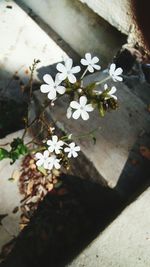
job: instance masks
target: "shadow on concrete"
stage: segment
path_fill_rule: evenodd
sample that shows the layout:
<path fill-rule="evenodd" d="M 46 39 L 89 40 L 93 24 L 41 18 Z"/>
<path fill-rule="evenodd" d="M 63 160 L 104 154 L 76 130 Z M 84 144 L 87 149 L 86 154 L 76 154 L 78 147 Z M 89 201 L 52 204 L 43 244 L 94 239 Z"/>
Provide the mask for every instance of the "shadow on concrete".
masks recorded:
<path fill-rule="evenodd" d="M 28 226 L 25 228 L 17 239 L 15 247 L 5 262 L 0 265 L 1 266 L 14 267 L 33 266 L 39 267 L 54 266 L 52 267 L 64 266 L 82 251 L 98 234 L 101 231 L 105 228 L 112 219 L 116 217 L 123 205 L 123 202 L 117 193 L 113 190 L 95 183 L 72 176 L 61 175 L 63 176 L 61 178 L 64 184 L 65 191 L 61 189 L 57 189 L 57 194 L 49 193 L 44 200 L 39 206 Z"/>

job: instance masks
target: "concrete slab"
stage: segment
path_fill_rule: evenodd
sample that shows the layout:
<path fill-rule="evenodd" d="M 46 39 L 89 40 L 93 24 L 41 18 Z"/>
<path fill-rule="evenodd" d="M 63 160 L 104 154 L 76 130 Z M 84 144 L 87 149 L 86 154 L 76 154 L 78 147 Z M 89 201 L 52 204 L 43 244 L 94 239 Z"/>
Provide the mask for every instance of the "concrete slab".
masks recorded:
<path fill-rule="evenodd" d="M 17 180 L 18 173 L 20 166 L 21 161 L 17 160 L 13 165 L 10 165 L 10 161 L 9 159 L 5 159 L 1 161 L 0 162 L 0 214 L 9 214 L 2 220 L 2 224 L 0 227 L 0 248 L 12 238 L 15 236 L 17 236 L 20 231 L 19 227 L 20 215 L 20 209 L 17 213 L 13 213 L 14 208 L 19 207 L 20 205 L 20 201 L 22 198 L 21 194 L 19 193 L 18 182 L 18 178 Z M 0 146 L 7 143 L 12 142 L 13 138 L 20 137 L 22 136 L 23 130 L 19 131 L 9 135 L 2 139 L 0 139 Z M 30 139 L 28 135 L 25 139 L 25 142 L 27 142 L 32 139 Z M 15 174 L 16 179 L 12 180 L 10 180 Z M 9 145 L 5 146 L 5 147 L 9 148 Z M 16 172 L 16 174 L 13 173 Z"/>
<path fill-rule="evenodd" d="M 0 44 L 0 92 L 1 96 L 8 96 L 17 100 L 22 97 L 22 93 L 19 87 L 20 81 L 27 82 L 29 78 L 29 68 L 32 64 L 34 59 L 38 59 L 42 62 L 37 66 L 41 67 L 54 64 L 62 60 L 62 59 L 66 54 L 31 18 L 28 14 L 21 9 L 14 1 L 9 1 L 2 0 L 0 3 L 0 30 L 2 38 Z M 11 80 L 13 75 L 17 73 L 20 78 L 19 82 L 15 80 Z M 39 79 L 38 78 L 35 71 L 35 79 Z M 12 8 L 8 8 L 9 5 Z"/>
<path fill-rule="evenodd" d="M 28 7 L 32 17 L 37 16 L 42 20 L 51 28 L 66 42 L 81 56 L 82 56 L 88 51 L 95 53 L 101 58 L 103 64 L 107 65 L 109 61 L 111 61 L 115 54 L 126 41 L 126 37 L 118 31 L 107 22 L 95 13 L 89 8 L 77 0 L 72 1 L 68 0 L 31 0 L 15 0 L 19 4 L 23 4 Z M 110 47 L 110 42 L 111 44 L 111 50 Z"/>
<path fill-rule="evenodd" d="M 66 267 L 84 267 L 82 266 L 91 267 L 101 267 L 99 266 L 108 267 L 149 267 L 150 263 L 150 205 L 150 187 L 133 203 L 125 209 L 119 217 L 100 235 L 70 264 Z"/>
<path fill-rule="evenodd" d="M 80 145 L 83 153 L 76 162 L 74 169 L 75 173 L 82 176 L 86 176 L 88 175 L 99 182 L 105 180 L 111 188 L 116 187 L 120 193 L 126 195 L 131 183 L 135 185 L 134 190 L 136 190 L 137 185 L 142 178 L 144 182 L 144 176 L 149 175 L 145 173 L 143 165 L 144 159 L 140 154 L 139 149 L 141 140 L 141 136 L 149 131 L 148 129 L 150 121 L 150 118 L 146 108 L 146 104 L 135 95 L 131 91 L 124 83 L 120 83 L 115 86 L 118 87 L 117 94 L 120 106 L 118 110 L 107 114 L 104 118 L 100 118 L 97 112 L 90 113 L 90 119 L 86 123 L 80 119 L 76 121 L 72 119 L 68 120 L 66 117 L 66 110 L 68 106 L 68 99 L 65 98 L 60 101 L 56 101 L 54 107 L 49 110 L 47 108 L 47 116 L 48 120 L 58 121 L 59 127 L 63 127 L 68 133 L 72 133 L 76 136 L 89 132 L 93 129 L 98 128 L 95 133 L 96 139 L 96 145 L 93 145 L 92 139 L 82 140 L 84 139 L 75 138 L 76 142 Z M 126 167 L 126 164 L 133 150 L 135 154 L 131 156 L 135 159 L 138 155 L 138 164 L 141 170 L 129 161 Z M 86 82 L 99 80 L 105 74 L 95 74 L 86 78 Z M 36 92 L 35 97 L 40 107 L 45 97 L 40 92 Z M 125 171 L 125 177 L 121 179 L 126 181 L 120 182 L 120 178 Z M 126 171 L 129 165 L 130 165 L 130 170 Z M 133 177 L 128 179 L 127 175 L 131 177 L 133 173 Z M 108 82 L 112 87 L 113 83 Z M 128 183 L 128 188 L 126 188 L 126 183 Z M 138 171 L 140 174 L 140 178 L 138 173 Z"/>

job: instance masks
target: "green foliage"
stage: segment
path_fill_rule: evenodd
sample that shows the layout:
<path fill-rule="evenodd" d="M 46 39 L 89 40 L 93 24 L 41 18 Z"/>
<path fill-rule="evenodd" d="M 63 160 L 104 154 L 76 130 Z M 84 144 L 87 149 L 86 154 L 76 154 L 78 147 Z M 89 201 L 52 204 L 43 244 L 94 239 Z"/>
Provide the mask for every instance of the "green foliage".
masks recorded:
<path fill-rule="evenodd" d="M 27 146 L 23 143 L 23 140 L 19 138 L 15 138 L 10 145 L 11 146 L 11 150 L 9 151 L 5 150 L 7 149 L 0 148 L 0 160 L 2 160 L 6 158 L 8 158 L 12 159 L 11 165 L 12 164 L 22 155 L 25 155 L 28 151 L 28 150 Z"/>

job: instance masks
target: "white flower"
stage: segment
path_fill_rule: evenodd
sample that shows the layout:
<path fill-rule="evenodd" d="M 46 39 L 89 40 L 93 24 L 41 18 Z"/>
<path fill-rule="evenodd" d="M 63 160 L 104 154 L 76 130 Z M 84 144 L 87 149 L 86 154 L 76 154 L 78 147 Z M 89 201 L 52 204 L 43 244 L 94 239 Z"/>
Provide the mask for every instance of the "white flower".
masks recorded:
<path fill-rule="evenodd" d="M 109 74 L 113 80 L 114 82 L 121 81 L 124 79 L 119 75 L 121 75 L 123 71 L 121 67 L 120 69 L 120 67 L 116 69 L 116 64 L 113 63 L 110 65 Z"/>
<path fill-rule="evenodd" d="M 77 110 L 73 112 L 72 116 L 74 119 L 78 119 L 81 116 L 83 120 L 87 120 L 89 119 L 89 115 L 88 112 L 90 112 L 94 110 L 94 109 L 91 104 L 87 104 L 87 98 L 86 96 L 82 96 L 79 98 L 79 102 L 75 101 L 73 101 L 70 103 L 70 107 L 74 109 L 75 109 Z"/>
<path fill-rule="evenodd" d="M 87 66 L 88 71 L 92 73 L 94 72 L 94 69 L 98 70 L 102 69 L 101 68 L 99 65 L 95 64 L 99 62 L 98 56 L 97 58 L 96 56 L 92 58 L 91 54 L 90 53 L 86 53 L 85 55 L 85 59 L 81 59 L 81 64 L 85 66 Z"/>
<path fill-rule="evenodd" d="M 55 82 L 52 78 L 51 75 L 47 74 L 46 73 L 43 77 L 43 81 L 44 80 L 46 84 L 41 85 L 40 88 L 41 92 L 44 93 L 48 93 L 48 98 L 51 100 L 57 99 L 56 98 L 57 93 L 62 94 L 64 94 L 66 90 L 66 88 L 65 87 L 60 85 L 61 81 L 58 78 L 58 74 L 56 75 L 55 80 Z"/>
<path fill-rule="evenodd" d="M 55 135 L 53 135 L 52 138 L 52 140 L 48 140 L 47 143 L 48 147 L 49 145 L 48 150 L 51 152 L 55 152 L 57 154 L 61 153 L 62 145 L 63 147 L 64 142 L 60 140 L 58 142 L 58 137 Z"/>
<path fill-rule="evenodd" d="M 49 152 L 50 151 L 46 150 L 43 152 L 43 154 L 39 152 L 35 154 L 35 156 L 37 160 L 36 164 L 38 167 L 42 166 L 46 169 L 48 169 L 49 159 L 50 161 Z"/>
<path fill-rule="evenodd" d="M 67 147 L 63 150 L 68 153 L 68 158 L 71 158 L 73 156 L 75 159 L 78 155 L 77 151 L 78 153 L 80 150 L 80 146 L 75 146 L 75 143 L 73 142 L 69 144 L 69 147 Z"/>
<path fill-rule="evenodd" d="M 56 67 L 57 69 L 60 73 L 57 75 L 59 75 L 58 78 L 62 81 L 66 79 L 67 77 L 70 83 L 75 83 L 76 81 L 76 76 L 75 78 L 74 74 L 80 72 L 81 69 L 80 66 L 71 67 L 73 66 L 73 60 L 71 58 L 67 58 L 69 59 L 66 59 L 64 63 L 66 64 L 64 66 L 62 63 L 58 63 Z"/>
<path fill-rule="evenodd" d="M 59 169 L 60 169 L 61 165 L 59 164 L 60 160 L 61 159 L 57 159 L 56 155 L 52 155 L 49 159 L 48 168 L 50 170 L 54 169 L 52 168 Z"/>
<path fill-rule="evenodd" d="M 114 86 L 112 87 L 111 87 L 110 91 L 106 94 L 108 94 L 108 97 L 106 96 L 105 98 L 106 100 L 110 98 L 109 97 L 111 97 L 115 99 L 116 100 L 117 100 L 117 96 L 113 95 L 117 90 L 115 86 Z M 104 90 L 107 90 L 108 89 L 108 85 L 106 83 L 104 86 Z"/>
<path fill-rule="evenodd" d="M 68 119 L 70 119 L 72 115 L 72 108 L 69 106 L 67 110 L 67 114 L 66 115 Z"/>

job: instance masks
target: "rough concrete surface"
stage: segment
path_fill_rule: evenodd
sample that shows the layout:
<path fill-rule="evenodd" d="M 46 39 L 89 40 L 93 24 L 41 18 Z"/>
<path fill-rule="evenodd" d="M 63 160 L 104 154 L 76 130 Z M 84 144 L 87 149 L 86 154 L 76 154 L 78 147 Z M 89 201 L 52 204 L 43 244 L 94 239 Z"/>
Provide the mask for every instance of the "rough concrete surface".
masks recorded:
<path fill-rule="evenodd" d="M 0 44 L 0 92 L 2 96 L 9 96 L 13 97 L 17 100 L 19 95 L 20 99 L 22 94 L 19 90 L 18 86 L 16 85 L 16 81 L 10 81 L 13 75 L 17 73 L 18 76 L 21 77 L 22 81 L 25 82 L 29 79 L 29 68 L 32 64 L 34 59 L 38 59 L 42 61 L 38 64 L 38 68 L 54 64 L 58 62 L 62 61 L 63 57 L 67 56 L 65 52 L 38 26 L 30 17 L 27 13 L 22 10 L 14 1 L 9 1 L 2 0 L 0 3 L 0 31 L 2 38 Z M 38 78 L 35 71 L 34 79 Z M 11 8 L 6 7 L 11 5 Z"/>
<path fill-rule="evenodd" d="M 72 1 L 68 0 L 31 0 L 17 0 L 17 4 L 23 3 L 31 9 L 33 13 L 39 16 L 45 22 L 55 31 L 59 34 L 61 38 L 65 40 L 76 52 L 82 56 L 89 51 L 97 54 L 106 65 L 108 64 L 121 46 L 126 42 L 126 37 L 121 34 L 107 22 L 94 13 L 94 12 L 77 0 Z M 110 43 L 111 45 L 111 50 L 110 47 Z"/>
<path fill-rule="evenodd" d="M 125 209 L 119 217 L 100 235 L 70 264 L 69 263 L 68 267 L 84 267 L 82 266 L 91 267 L 130 267 L 150 267 L 150 204 L 150 189 L 148 189 L 133 203 Z"/>

